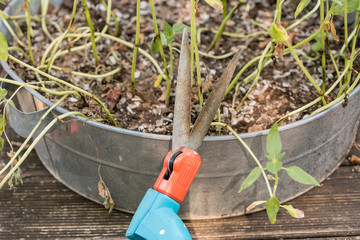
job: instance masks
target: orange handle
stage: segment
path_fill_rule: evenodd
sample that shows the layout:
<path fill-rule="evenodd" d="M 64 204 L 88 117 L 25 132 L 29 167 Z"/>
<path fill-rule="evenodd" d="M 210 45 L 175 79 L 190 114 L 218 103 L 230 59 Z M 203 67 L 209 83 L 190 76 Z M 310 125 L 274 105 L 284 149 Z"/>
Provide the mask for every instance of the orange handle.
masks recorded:
<path fill-rule="evenodd" d="M 182 202 L 195 176 L 199 169 L 201 164 L 201 160 L 200 155 L 196 152 L 190 149 L 182 148 L 180 154 L 175 157 L 173 164 L 173 168 L 171 173 L 169 173 L 168 164 L 170 159 L 172 155 L 172 150 L 167 154 L 164 161 L 163 167 L 157 180 L 154 185 L 154 190 L 158 191 L 170 197 L 179 203 Z"/>

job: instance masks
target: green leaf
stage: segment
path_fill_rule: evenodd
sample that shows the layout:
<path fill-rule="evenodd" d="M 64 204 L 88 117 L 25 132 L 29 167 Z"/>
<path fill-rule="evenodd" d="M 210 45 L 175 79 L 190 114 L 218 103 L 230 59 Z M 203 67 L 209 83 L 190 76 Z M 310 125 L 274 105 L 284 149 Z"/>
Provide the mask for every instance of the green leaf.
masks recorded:
<path fill-rule="evenodd" d="M 321 34 L 319 34 L 313 39 L 316 41 L 313 45 L 312 43 L 312 48 L 313 52 L 317 53 L 317 52 L 321 50 Z"/>
<path fill-rule="evenodd" d="M 278 130 L 278 125 L 276 124 L 274 124 L 271 128 L 268 134 L 266 143 L 266 147 L 267 151 L 271 158 L 271 160 L 275 159 L 277 155 L 281 153 L 281 151 L 282 145 L 280 136 Z"/>
<path fill-rule="evenodd" d="M 176 34 L 182 34 L 185 27 L 186 28 L 188 29 L 188 32 L 192 31 L 190 30 L 192 29 L 188 26 L 184 24 L 180 23 L 175 23 L 177 24 L 174 24 L 172 28 L 173 28 L 173 33 Z"/>
<path fill-rule="evenodd" d="M 351 13 L 359 9 L 360 7 L 359 0 L 348 0 L 347 3 L 347 13 Z M 334 7 L 333 11 L 334 15 L 337 15 L 344 14 L 344 0 L 336 0 L 338 1 L 334 1 L 338 4 Z"/>
<path fill-rule="evenodd" d="M 276 158 L 278 161 L 282 161 L 282 160 L 285 156 L 286 152 L 283 152 L 279 154 Z"/>
<path fill-rule="evenodd" d="M 166 21 L 164 24 L 164 32 L 165 36 L 168 41 L 167 42 L 168 44 L 171 43 L 174 39 L 173 29 Z"/>
<path fill-rule="evenodd" d="M 287 172 L 290 178 L 302 184 L 318 186 L 320 186 L 316 179 L 299 167 L 295 166 L 293 166 L 285 169 Z"/>
<path fill-rule="evenodd" d="M 283 165 L 281 161 L 276 162 L 276 163 L 269 161 L 268 163 L 267 161 L 266 168 L 270 173 L 274 174 L 278 172 L 280 169 L 281 171 L 282 165 Z"/>
<path fill-rule="evenodd" d="M 5 0 L 0 0 L 0 4 L 1 3 L 5 5 Z"/>
<path fill-rule="evenodd" d="M 239 193 L 252 185 L 258 178 L 261 175 L 262 169 L 258 167 L 255 167 L 249 174 L 244 181 L 241 186 L 238 192 Z"/>
<path fill-rule="evenodd" d="M 285 29 L 281 25 L 276 23 L 272 23 L 272 24 L 269 30 L 269 34 L 276 42 L 279 41 L 284 42 L 288 40 L 288 35 Z"/>
<path fill-rule="evenodd" d="M 294 17 L 296 18 L 298 14 L 302 12 L 305 7 L 312 1 L 310 0 L 301 0 L 297 7 L 296 11 L 295 12 Z"/>
<path fill-rule="evenodd" d="M 3 33 L 1 31 L 0 34 L 0 60 L 5 61 L 7 61 L 8 55 L 8 46 L 7 41 Z"/>
<path fill-rule="evenodd" d="M 160 51 L 159 46 L 159 37 L 154 37 L 152 40 L 151 45 L 150 49 L 151 47 L 151 50 L 152 54 L 156 54 Z"/>
<path fill-rule="evenodd" d="M 291 205 L 281 205 L 281 207 L 285 208 L 292 217 L 297 218 L 304 218 L 304 212 L 298 209 L 293 208 L 293 206 Z"/>
<path fill-rule="evenodd" d="M 164 32 L 160 32 L 160 37 L 162 46 L 167 46 L 168 45 L 168 41 L 166 37 Z"/>
<path fill-rule="evenodd" d="M 1 136 L 0 138 L 0 152 L 3 148 L 4 144 L 4 140 Z"/>
<path fill-rule="evenodd" d="M 0 87 L 0 101 L 5 98 L 5 97 L 7 94 L 7 90 Z"/>
<path fill-rule="evenodd" d="M 218 12 L 222 12 L 223 6 L 222 1 L 218 0 L 205 0 L 206 3 L 217 10 Z"/>
<path fill-rule="evenodd" d="M 268 217 L 272 225 L 273 224 L 276 222 L 276 217 L 279 210 L 280 204 L 280 203 L 275 197 L 271 197 L 266 203 L 266 209 Z"/>

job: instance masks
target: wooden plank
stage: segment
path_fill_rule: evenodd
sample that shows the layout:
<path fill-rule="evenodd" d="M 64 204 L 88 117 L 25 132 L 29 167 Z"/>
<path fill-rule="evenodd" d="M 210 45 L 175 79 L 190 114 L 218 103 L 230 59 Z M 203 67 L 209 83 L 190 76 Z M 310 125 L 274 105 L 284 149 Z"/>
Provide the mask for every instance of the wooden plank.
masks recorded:
<path fill-rule="evenodd" d="M 2 239 L 35 238 L 41 238 L 45 237 L 52 238 L 119 238 L 124 236 L 132 215 L 116 211 L 110 214 L 101 206 L 83 198 L 65 187 L 54 179 L 43 167 L 34 152 L 23 167 L 23 176 L 24 184 L 15 192 L 6 189 L 1 190 L 0 199 L 0 235 Z M 251 239 L 284 238 L 325 237 L 339 237 L 360 235 L 360 174 L 355 166 L 342 166 L 330 178 L 323 183 L 322 187 L 313 189 L 308 193 L 290 202 L 295 207 L 304 210 L 306 217 L 302 219 L 292 219 L 284 210 L 280 211 L 277 223 L 271 226 L 264 211 L 244 216 L 213 220 L 185 221 L 194 239 Z M 2 152 L 1 159 L 5 159 Z"/>
<path fill-rule="evenodd" d="M 110 214 L 101 206 L 78 195 L 67 188 L 53 178 L 41 164 L 35 153 L 33 151 L 22 167 L 22 173 L 24 184 L 15 192 L 8 190 L 6 186 L 0 192 L 0 239 L 37 239 L 48 238 L 52 239 L 59 238 L 82 239 L 96 238 L 103 239 L 123 239 L 127 228 L 132 218 L 131 214 L 123 213 L 115 210 Z M 269 223 L 265 211 L 238 217 L 210 220 L 184 221 L 194 239 L 264 239 L 277 238 L 288 239 L 315 238 L 338 239 L 359 239 L 354 236 L 360 236 L 360 166 L 352 166 L 348 161 L 325 181 L 320 188 L 316 188 L 289 203 L 305 212 L 305 219 L 294 219 L 288 215 L 284 209 L 280 210 L 277 223 L 273 225 Z M 0 168 L 8 159 L 6 152 L 10 147 L 6 146 L 4 150 L 0 152 Z M 11 139 L 21 142 L 23 140 L 10 131 Z M 360 155 L 360 151 L 354 148 L 350 153 Z M 356 142 L 360 142 L 360 133 Z"/>
<path fill-rule="evenodd" d="M 190 228 L 194 231 L 196 236 L 200 238 L 207 238 L 211 236 L 211 239 L 224 239 L 228 237 L 232 239 L 249 239 L 282 238 L 324 237 L 349 236 L 356 236 L 360 235 L 360 190 L 359 186 L 360 182 L 360 173 L 351 166 L 345 167 L 340 168 L 327 180 L 322 185 L 322 187 L 313 189 L 308 193 L 290 202 L 293 206 L 305 211 L 305 218 L 301 219 L 293 219 L 281 208 L 276 225 L 273 225 L 268 222 L 266 214 L 264 211 L 246 216 L 208 221 L 196 221 L 190 222 Z"/>

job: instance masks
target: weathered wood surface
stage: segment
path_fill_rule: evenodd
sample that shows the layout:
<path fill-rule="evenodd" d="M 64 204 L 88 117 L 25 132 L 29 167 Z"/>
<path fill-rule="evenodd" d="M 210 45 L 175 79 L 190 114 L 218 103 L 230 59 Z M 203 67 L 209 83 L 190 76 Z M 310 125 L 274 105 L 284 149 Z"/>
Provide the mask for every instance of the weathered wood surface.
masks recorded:
<path fill-rule="evenodd" d="M 115 210 L 110 215 L 103 207 L 80 196 L 68 189 L 54 179 L 41 164 L 34 151 L 22 167 L 24 184 L 16 192 L 10 191 L 5 187 L 0 192 L 0 239 L 18 239 L 23 238 L 30 239 L 57 238 L 80 239 L 107 239 L 111 238 L 122 239 L 132 216 Z M 214 220 L 186 221 L 186 224 L 194 239 L 231 239 L 302 238 L 317 238 L 352 239 L 360 235 L 360 167 L 343 164 L 331 177 L 324 182 L 320 188 L 316 188 L 289 203 L 295 207 L 305 211 L 305 219 L 293 219 L 282 208 L 279 214 L 277 223 L 274 225 L 270 224 L 264 211 L 245 216 Z M 7 160 L 4 150 L 0 155 L 0 167 Z"/>

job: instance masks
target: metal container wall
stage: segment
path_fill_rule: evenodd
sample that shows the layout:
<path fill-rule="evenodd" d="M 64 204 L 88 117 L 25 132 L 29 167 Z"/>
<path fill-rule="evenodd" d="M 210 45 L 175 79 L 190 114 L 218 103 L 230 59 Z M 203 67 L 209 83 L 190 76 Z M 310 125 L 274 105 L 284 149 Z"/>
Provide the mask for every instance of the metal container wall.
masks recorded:
<path fill-rule="evenodd" d="M 164 155 L 170 150 L 171 136 L 142 133 L 114 127 L 75 117 L 63 124 L 58 124 L 54 130 L 46 135 L 36 148 L 39 158 L 54 177 L 71 189 L 83 196 L 99 203 L 103 201 L 98 194 L 97 183 L 101 177 L 108 187 L 118 209 L 129 212 L 134 212 L 148 188 L 152 187 L 161 169 Z M 181 205 L 179 215 L 184 218 L 193 219 L 214 218 L 244 214 L 245 208 L 254 201 L 268 199 L 268 193 L 263 179 L 259 178 L 255 184 L 240 195 L 237 192 L 242 182 L 256 164 L 238 141 L 232 136 L 220 136 L 218 137 L 206 137 L 198 152 L 202 158 L 201 167 L 187 195 Z M 295 165 L 304 169 L 321 182 L 335 170 L 350 148 L 357 129 L 360 110 L 360 88 L 359 86 L 350 94 L 347 108 L 342 107 L 342 102 L 319 114 L 279 128 L 283 143 L 283 151 L 287 152 L 283 161 L 286 167 Z M 19 135 L 26 135 L 29 129 L 28 122 L 33 122 L 43 114 L 39 111 L 52 103 L 33 90 L 29 89 L 21 91 L 19 99 L 23 113 L 11 107 L 7 114 L 8 122 Z M 276 194 L 281 201 L 287 201 L 309 190 L 310 186 L 298 184 L 281 172 L 281 182 Z M 267 130 L 240 135 L 265 166 L 266 145 Z M 22 1 L 13 1 L 6 11 L 13 15 L 22 5 Z M 6 63 L 0 62 L 12 79 L 22 82 Z M 6 28 L 0 22 L 0 30 L 11 40 Z M 37 10 L 40 1 L 32 0 L 32 7 Z M 67 111 L 57 107 L 57 113 L 63 113 Z"/>

